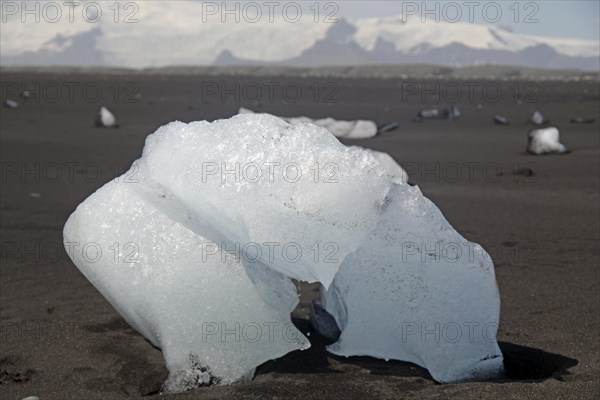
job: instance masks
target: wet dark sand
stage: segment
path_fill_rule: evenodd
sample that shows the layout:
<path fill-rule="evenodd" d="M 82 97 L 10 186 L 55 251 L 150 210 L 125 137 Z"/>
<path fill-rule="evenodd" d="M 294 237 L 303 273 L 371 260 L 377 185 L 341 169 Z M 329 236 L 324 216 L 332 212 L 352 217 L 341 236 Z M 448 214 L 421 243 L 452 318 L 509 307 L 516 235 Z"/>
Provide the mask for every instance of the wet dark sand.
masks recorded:
<path fill-rule="evenodd" d="M 0 303 L 0 397 L 13 400 L 36 394 L 41 399 L 123 399 L 156 393 L 166 376 L 161 353 L 128 326 L 73 265 L 62 249 L 62 226 L 75 207 L 102 184 L 121 174 L 140 155 L 145 137 L 162 124 L 176 119 L 187 121 L 233 116 L 240 105 L 278 115 L 369 119 L 400 122 L 400 129 L 356 144 L 388 152 L 408 170 L 411 181 L 436 203 L 454 227 L 471 241 L 482 243 L 493 256 L 503 307 L 498 337 L 506 359 L 507 377 L 497 381 L 441 385 L 434 382 L 426 371 L 409 363 L 389 362 L 364 357 L 342 358 L 326 354 L 323 339 L 312 333 L 313 348 L 262 365 L 252 383 L 237 386 L 204 388 L 168 398 L 191 399 L 246 398 L 398 399 L 403 398 L 591 398 L 600 391 L 599 320 L 600 153 L 599 124 L 599 91 L 597 82 L 539 82 L 537 93 L 525 100 L 539 100 L 538 104 L 515 104 L 513 82 L 500 83 L 503 92 L 497 103 L 478 98 L 470 102 L 465 92 L 459 105 L 464 115 L 457 121 L 409 122 L 423 105 L 416 95 L 403 100 L 400 81 L 241 78 L 241 88 L 253 82 L 296 83 L 305 90 L 297 102 L 286 101 L 277 90 L 273 102 L 264 94 L 260 105 L 228 96 L 225 102 L 213 95 L 202 98 L 202 77 L 160 77 L 24 74 L 2 74 L 3 98 L 12 97 L 13 83 L 57 83 L 65 91 L 54 104 L 49 97 L 0 111 L 2 173 L 1 212 L 2 253 Z M 561 131 L 561 140 L 571 151 L 570 155 L 534 157 L 525 153 L 528 114 L 539 107 Z M 100 104 L 111 107 L 119 119 L 121 129 L 105 130 L 92 127 Z M 302 301 L 293 317 L 302 331 L 308 332 L 307 305 L 317 293 L 311 286 L 302 286 Z M 83 100 L 81 85 L 92 82 L 103 85 L 102 99 L 96 103 Z M 137 91 L 123 88 L 127 82 L 135 82 L 142 96 L 135 104 L 122 101 Z M 508 116 L 511 126 L 499 126 L 491 123 L 494 112 Z M 80 82 L 71 104 L 63 82 Z M 568 122 L 574 116 L 595 117 L 595 123 L 576 125 Z M 313 84 L 336 84 L 325 94 L 314 95 Z M 234 85 L 234 77 L 204 80 Z M 326 94 L 338 103 L 324 104 Z M 116 104 L 113 97 L 115 90 L 122 96 Z M 34 170 L 21 177 L 23 169 Z M 57 165 L 62 177 L 56 178 Z"/>

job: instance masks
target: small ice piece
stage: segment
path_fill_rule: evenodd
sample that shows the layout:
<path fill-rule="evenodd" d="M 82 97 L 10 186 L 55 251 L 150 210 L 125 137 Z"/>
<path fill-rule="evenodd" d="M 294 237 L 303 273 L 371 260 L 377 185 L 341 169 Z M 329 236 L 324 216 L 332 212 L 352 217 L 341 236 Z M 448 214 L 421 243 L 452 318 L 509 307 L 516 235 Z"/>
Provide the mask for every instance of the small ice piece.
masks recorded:
<path fill-rule="evenodd" d="M 353 120 L 349 121 L 341 120 L 336 120 L 332 118 L 313 119 L 303 116 L 299 117 L 291 117 L 287 118 L 283 117 L 281 118 L 293 125 L 304 123 L 310 123 L 326 129 L 338 138 L 349 139 L 366 139 L 371 138 L 377 135 L 378 131 L 377 125 L 373 121 L 367 120 Z M 253 114 L 254 111 L 241 107 L 238 112 L 238 114 Z"/>
<path fill-rule="evenodd" d="M 540 111 L 537 110 L 533 112 L 530 118 L 530 122 L 534 125 L 542 125 L 547 122 L 544 116 Z"/>
<path fill-rule="evenodd" d="M 503 125 L 508 125 L 509 123 L 508 119 L 505 116 L 497 114 L 494 117 L 494 121 L 496 124 Z"/>
<path fill-rule="evenodd" d="M 350 146 L 353 148 L 368 152 L 370 154 L 378 161 L 380 166 L 386 174 L 398 178 L 401 182 L 406 183 L 408 182 L 408 175 L 404 169 L 387 153 L 374 150 L 357 146 Z"/>
<path fill-rule="evenodd" d="M 446 111 L 446 115 L 449 120 L 454 120 L 458 119 L 461 115 L 461 113 L 457 105 L 451 105 Z"/>
<path fill-rule="evenodd" d="M 565 146 L 559 142 L 559 130 L 555 127 L 547 127 L 549 128 L 544 128 L 533 130 L 528 133 L 528 140 L 527 151 L 532 154 L 539 155 L 553 153 L 565 153 L 567 150 Z"/>
<path fill-rule="evenodd" d="M 4 106 L 7 108 L 17 108 L 19 105 L 19 103 L 14 100 L 10 99 L 6 99 L 4 103 Z"/>
<path fill-rule="evenodd" d="M 350 121 L 338 120 L 329 117 L 322 119 L 310 120 L 303 119 L 306 117 L 302 117 L 298 118 L 291 118 L 287 120 L 292 124 L 295 125 L 299 123 L 309 122 L 326 129 L 338 138 L 359 140 L 357 139 L 368 139 L 377 135 L 377 127 L 374 121 L 366 120 L 354 120 Z"/>
<path fill-rule="evenodd" d="M 107 107 L 102 106 L 99 111 L 96 119 L 95 124 L 97 127 L 110 128 L 117 128 L 119 127 L 117 123 L 116 118 L 112 112 L 106 108 Z"/>
<path fill-rule="evenodd" d="M 398 129 L 400 126 L 401 125 L 397 122 L 388 122 L 378 126 L 378 131 L 377 133 L 379 134 Z"/>
<path fill-rule="evenodd" d="M 440 117 L 440 113 L 439 109 L 426 109 L 419 111 L 419 112 L 413 121 L 419 122 L 425 119 L 436 119 Z"/>
<path fill-rule="evenodd" d="M 430 119 L 439 118 L 440 114 L 439 110 L 437 109 L 428 109 L 424 110 L 421 110 L 418 114 L 418 116 L 424 119 Z"/>
<path fill-rule="evenodd" d="M 578 124 L 590 124 L 594 122 L 596 120 L 593 118 L 589 118 L 575 117 L 571 119 L 571 123 Z"/>

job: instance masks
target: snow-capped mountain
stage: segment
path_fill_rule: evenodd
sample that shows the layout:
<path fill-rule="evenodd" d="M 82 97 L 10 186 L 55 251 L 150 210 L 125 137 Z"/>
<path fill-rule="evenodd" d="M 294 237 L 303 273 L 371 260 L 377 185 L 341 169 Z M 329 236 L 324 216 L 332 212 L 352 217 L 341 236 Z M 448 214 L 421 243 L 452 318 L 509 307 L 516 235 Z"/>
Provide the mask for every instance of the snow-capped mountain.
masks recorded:
<path fill-rule="evenodd" d="M 440 65 L 457 66 L 483 64 L 497 64 L 551 68 L 596 70 L 600 68 L 600 45 L 598 41 L 551 38 L 518 34 L 499 26 L 464 23 L 423 23 L 419 20 L 405 20 L 401 17 L 369 18 L 350 20 L 340 19 L 335 23 L 316 23 L 310 17 L 291 24 L 281 18 L 257 23 L 238 22 L 224 23 L 219 19 L 199 21 L 198 16 L 201 11 L 195 2 L 185 2 L 185 11 L 174 7 L 152 7 L 153 1 L 143 8 L 137 17 L 140 22 L 133 24 L 116 24 L 111 20 L 105 19 L 96 24 L 61 21 L 57 24 L 24 24 L 14 19 L 2 24 L 0 37 L 1 55 L 0 62 L 4 65 L 101 65 L 131 67 L 157 67 L 169 65 L 275 65 L 308 66 L 425 63 Z"/>
<path fill-rule="evenodd" d="M 365 19 L 353 21 L 342 21 L 334 26 L 330 27 L 322 39 L 315 40 L 314 44 L 296 56 L 279 62 L 275 60 L 265 61 L 237 56 L 235 50 L 228 49 L 223 51 L 214 63 L 222 65 L 277 64 L 296 66 L 390 64 L 402 64 L 423 63 L 439 65 L 458 66 L 485 64 L 497 64 L 549 68 L 595 70 L 599 69 L 599 43 L 590 41 L 547 38 L 515 34 L 502 28 L 471 24 L 442 24 L 404 23 L 400 17 L 379 19 Z"/>

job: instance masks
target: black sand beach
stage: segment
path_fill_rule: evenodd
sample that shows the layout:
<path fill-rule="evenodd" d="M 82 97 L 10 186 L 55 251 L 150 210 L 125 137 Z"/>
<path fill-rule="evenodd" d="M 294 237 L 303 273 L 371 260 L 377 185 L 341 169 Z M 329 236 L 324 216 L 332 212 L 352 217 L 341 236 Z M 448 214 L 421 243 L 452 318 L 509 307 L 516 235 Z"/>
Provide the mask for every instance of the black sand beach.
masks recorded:
<path fill-rule="evenodd" d="M 262 365 L 251 383 L 226 387 L 211 387 L 163 397 L 177 399 L 257 398 L 322 399 L 480 398 L 495 399 L 588 399 L 600 393 L 600 264 L 600 98 L 598 81 L 470 81 L 478 84 L 471 99 L 465 81 L 258 77 L 109 74 L 8 72 L 2 72 L 2 100 L 13 98 L 22 104 L 16 109 L 1 109 L 0 130 L 2 173 L 1 208 L 2 260 L 0 271 L 0 398 L 19 399 L 33 395 L 42 399 L 122 399 L 156 395 L 167 374 L 160 351 L 129 327 L 69 260 L 62 246 L 62 225 L 78 204 L 103 184 L 123 173 L 140 156 L 145 137 L 167 122 L 225 118 L 234 115 L 240 106 L 277 115 L 371 119 L 379 123 L 398 121 L 400 128 L 368 140 L 344 142 L 387 152 L 408 171 L 410 183 L 418 185 L 463 236 L 484 246 L 493 258 L 503 307 L 498 338 L 505 357 L 507 377 L 496 381 L 440 385 L 433 381 L 427 371 L 408 363 L 359 357 L 345 358 L 327 354 L 324 340 L 311 331 L 312 348 Z M 539 108 L 560 131 L 562 141 L 571 152 L 566 155 L 531 156 L 525 152 L 529 114 Z M 420 108 L 445 107 L 457 86 L 463 91 L 458 104 L 463 114 L 459 120 L 410 121 Z M 301 285 L 302 300 L 294 315 L 298 328 L 308 333 L 308 303 L 319 294 L 312 285 Z M 92 126 L 100 105 L 108 106 L 117 116 L 120 129 L 102 129 Z M 46 92 L 23 101 L 17 94 L 24 88 L 34 91 L 36 82 Z M 432 94 L 424 101 L 411 90 L 424 83 Z M 504 114 L 511 123 L 507 127 L 493 124 L 493 114 Z M 595 117 L 592 124 L 572 124 L 572 117 Z M 271 99 L 265 87 L 278 83 Z M 101 88 L 99 100 L 94 101 L 96 85 Z M 256 85 L 265 91 L 258 98 Z M 491 92 L 482 94 L 485 83 Z"/>

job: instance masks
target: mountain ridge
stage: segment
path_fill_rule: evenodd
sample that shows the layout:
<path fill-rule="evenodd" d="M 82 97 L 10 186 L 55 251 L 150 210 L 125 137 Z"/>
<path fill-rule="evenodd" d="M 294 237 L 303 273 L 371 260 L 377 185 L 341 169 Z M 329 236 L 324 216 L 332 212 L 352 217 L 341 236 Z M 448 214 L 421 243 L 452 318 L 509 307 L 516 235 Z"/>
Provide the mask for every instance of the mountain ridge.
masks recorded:
<path fill-rule="evenodd" d="M 148 29 L 156 24 L 151 20 L 145 27 L 135 26 L 128 31 L 112 31 L 101 25 L 79 31 L 55 34 L 31 47 L 13 48 L 3 52 L 0 64 L 5 65 L 34 65 L 117 66 L 139 68 L 172 65 L 264 65 L 314 67 L 338 65 L 397 65 L 421 63 L 457 67 L 487 64 L 556 69 L 572 69 L 597 72 L 600 68 L 600 42 L 571 39 L 546 38 L 515 33 L 501 26 L 490 26 L 462 23 L 440 23 L 430 24 L 402 22 L 398 16 L 383 18 L 341 19 L 335 24 L 316 25 L 307 23 L 291 27 L 281 22 L 261 25 L 233 24 L 229 30 L 223 25 L 202 25 L 197 27 L 177 28 L 160 36 Z M 10 37 L 2 41 L 3 49 L 12 36 L 17 37 L 20 32 L 14 33 L 4 27 L 2 38 L 7 32 Z M 152 52 L 147 51 L 152 41 Z"/>

